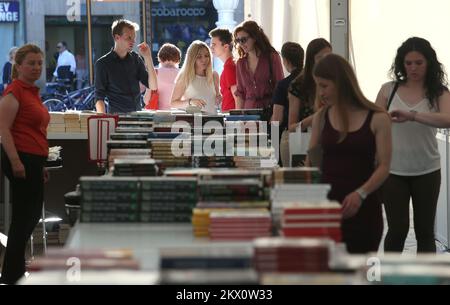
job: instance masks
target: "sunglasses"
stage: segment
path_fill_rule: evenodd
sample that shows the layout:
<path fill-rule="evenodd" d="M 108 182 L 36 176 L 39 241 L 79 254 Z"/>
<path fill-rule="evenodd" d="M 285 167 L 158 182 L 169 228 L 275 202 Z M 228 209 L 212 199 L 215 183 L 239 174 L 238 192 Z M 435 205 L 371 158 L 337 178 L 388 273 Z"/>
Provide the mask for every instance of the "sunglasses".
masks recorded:
<path fill-rule="evenodd" d="M 235 38 L 235 43 L 238 44 L 244 44 L 248 41 L 249 37 L 247 36 L 248 37 Z"/>

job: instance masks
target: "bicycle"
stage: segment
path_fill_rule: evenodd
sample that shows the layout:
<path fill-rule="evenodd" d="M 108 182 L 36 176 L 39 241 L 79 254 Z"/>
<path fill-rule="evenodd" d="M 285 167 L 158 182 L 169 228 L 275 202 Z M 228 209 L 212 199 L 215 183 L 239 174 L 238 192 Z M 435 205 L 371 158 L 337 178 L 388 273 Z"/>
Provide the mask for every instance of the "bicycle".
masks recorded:
<path fill-rule="evenodd" d="M 69 92 L 66 89 L 66 94 L 62 94 L 56 91 L 49 95 L 45 96 L 43 104 L 50 111 L 64 112 L 68 110 L 93 110 L 95 106 L 95 87 L 92 86 Z"/>

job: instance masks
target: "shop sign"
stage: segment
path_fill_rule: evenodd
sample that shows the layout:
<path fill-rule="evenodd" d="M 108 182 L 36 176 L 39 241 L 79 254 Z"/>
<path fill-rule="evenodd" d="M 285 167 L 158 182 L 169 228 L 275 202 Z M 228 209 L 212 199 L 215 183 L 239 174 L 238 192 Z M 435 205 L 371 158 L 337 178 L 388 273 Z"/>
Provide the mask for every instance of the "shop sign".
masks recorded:
<path fill-rule="evenodd" d="M 19 11 L 20 13 L 19 6 L 19 2 L 17 1 L 0 1 L 0 23 L 8 23 L 19 22 L 20 20 L 20 16 Z"/>

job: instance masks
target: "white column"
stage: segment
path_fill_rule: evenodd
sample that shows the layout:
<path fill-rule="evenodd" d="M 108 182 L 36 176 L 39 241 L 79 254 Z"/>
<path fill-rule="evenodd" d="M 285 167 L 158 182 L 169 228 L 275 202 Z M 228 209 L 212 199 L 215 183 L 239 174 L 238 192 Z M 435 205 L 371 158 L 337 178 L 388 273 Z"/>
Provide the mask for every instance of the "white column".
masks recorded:
<path fill-rule="evenodd" d="M 234 12 L 239 4 L 239 0 L 213 0 L 214 6 L 218 12 L 218 20 L 216 23 L 217 27 L 229 29 L 232 32 L 237 23 L 234 19 Z M 220 59 L 216 58 L 214 60 L 214 70 L 221 74 L 223 67 L 223 63 Z"/>

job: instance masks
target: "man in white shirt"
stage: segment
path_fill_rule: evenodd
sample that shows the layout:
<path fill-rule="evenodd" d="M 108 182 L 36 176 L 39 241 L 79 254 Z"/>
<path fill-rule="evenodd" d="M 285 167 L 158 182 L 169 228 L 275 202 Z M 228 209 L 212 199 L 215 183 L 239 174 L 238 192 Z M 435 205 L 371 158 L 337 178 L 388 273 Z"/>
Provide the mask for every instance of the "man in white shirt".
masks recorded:
<path fill-rule="evenodd" d="M 60 41 L 62 42 L 58 42 L 57 47 L 56 47 L 59 53 L 57 64 L 56 68 L 53 74 L 54 78 L 58 77 L 57 71 L 60 66 L 70 66 L 70 70 L 72 73 L 72 77 L 75 76 L 76 68 L 76 63 L 75 58 L 73 54 L 67 50 L 67 43 L 64 41 Z"/>

